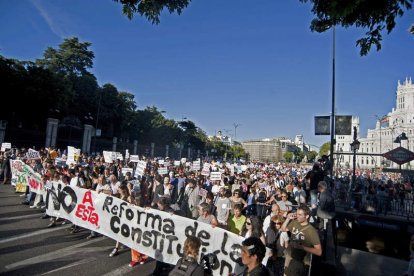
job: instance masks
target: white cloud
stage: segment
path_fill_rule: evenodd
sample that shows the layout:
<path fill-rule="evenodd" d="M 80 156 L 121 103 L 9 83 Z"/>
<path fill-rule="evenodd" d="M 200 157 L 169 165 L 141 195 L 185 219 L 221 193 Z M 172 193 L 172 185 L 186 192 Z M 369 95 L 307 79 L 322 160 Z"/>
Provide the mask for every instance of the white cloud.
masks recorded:
<path fill-rule="evenodd" d="M 54 20 L 47 11 L 40 3 L 40 1 L 35 0 L 31 0 L 32 3 L 46 22 L 53 33 L 59 37 L 63 39 L 67 36 L 60 26 Z"/>

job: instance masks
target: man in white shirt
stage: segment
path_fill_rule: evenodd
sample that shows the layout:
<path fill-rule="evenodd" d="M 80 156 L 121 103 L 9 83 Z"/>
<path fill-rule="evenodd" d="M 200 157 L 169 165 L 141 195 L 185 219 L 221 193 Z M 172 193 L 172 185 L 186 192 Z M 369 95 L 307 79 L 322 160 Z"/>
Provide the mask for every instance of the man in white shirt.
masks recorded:
<path fill-rule="evenodd" d="M 263 226 L 263 231 L 265 234 L 267 230 L 270 225 L 271 218 L 274 216 L 279 215 L 280 215 L 280 208 L 278 204 L 277 203 L 273 203 L 275 204 L 272 204 L 271 213 L 264 219 Z"/>

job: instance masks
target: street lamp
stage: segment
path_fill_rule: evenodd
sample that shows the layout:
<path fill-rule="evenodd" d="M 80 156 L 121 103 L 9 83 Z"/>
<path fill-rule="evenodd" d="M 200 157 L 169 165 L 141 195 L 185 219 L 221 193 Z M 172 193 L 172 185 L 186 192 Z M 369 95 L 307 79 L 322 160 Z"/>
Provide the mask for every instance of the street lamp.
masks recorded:
<path fill-rule="evenodd" d="M 330 144 L 330 173 L 331 177 L 333 176 L 334 158 L 333 159 L 334 153 L 334 149 L 335 137 L 334 139 L 335 131 L 335 67 L 336 45 L 335 40 L 336 34 L 335 29 L 335 25 L 334 23 L 329 27 L 332 27 L 333 35 L 332 41 L 333 45 L 332 44 L 333 49 L 332 62 L 332 90 L 331 117 L 331 123 Z"/>
<path fill-rule="evenodd" d="M 237 134 L 236 130 L 237 132 L 237 127 L 238 127 L 242 124 L 235 123 L 233 124 L 234 128 L 234 141 L 236 141 Z"/>
<path fill-rule="evenodd" d="M 355 125 L 354 128 L 353 142 L 350 144 L 351 150 L 353 153 L 353 170 L 352 181 L 353 185 L 355 185 L 356 177 L 355 171 L 356 169 L 356 153 L 359 149 L 360 145 L 360 143 L 357 139 L 357 129 Z"/>
<path fill-rule="evenodd" d="M 408 138 L 404 132 L 402 134 L 398 135 L 394 141 L 394 143 L 399 143 L 400 145 L 401 148 L 401 141 L 406 140 L 408 140 Z"/>
<path fill-rule="evenodd" d="M 383 154 L 382 153 L 382 122 L 389 117 L 386 115 L 381 116 L 381 117 L 377 115 L 374 115 L 379 123 L 380 136 L 378 137 L 380 138 L 379 142 L 380 154 Z M 383 159 L 382 155 L 381 155 L 380 160 L 380 166 L 384 165 L 383 164 Z"/>
<path fill-rule="evenodd" d="M 400 143 L 399 144 L 401 148 L 401 142 L 404 140 L 408 140 L 408 138 L 405 133 L 406 132 L 402 132 L 401 134 L 397 136 L 395 140 L 392 142 L 396 143 Z M 401 163 L 399 166 L 400 174 L 401 172 Z"/>

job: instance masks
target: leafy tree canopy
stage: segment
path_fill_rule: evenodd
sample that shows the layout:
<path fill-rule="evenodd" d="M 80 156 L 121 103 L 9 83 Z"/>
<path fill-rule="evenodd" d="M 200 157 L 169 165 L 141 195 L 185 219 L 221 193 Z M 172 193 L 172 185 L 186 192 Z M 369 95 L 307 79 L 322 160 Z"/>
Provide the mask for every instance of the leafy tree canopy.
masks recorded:
<path fill-rule="evenodd" d="M 359 28 L 368 29 L 364 37 L 356 41 L 356 45 L 360 47 L 360 54 L 363 56 L 368 54 L 372 46 L 376 47 L 377 51 L 381 49 L 382 33 L 385 28 L 388 34 L 393 30 L 396 25 L 396 19 L 403 16 L 405 12 L 411 9 L 413 0 L 352 0 L 348 1 L 338 0 L 329 1 L 319 0 L 299 0 L 302 2 L 309 2 L 313 5 L 312 10 L 315 16 L 311 23 L 310 27 L 312 31 L 323 32 L 327 30 L 333 25 L 339 25 L 347 28 L 353 26 Z"/>
<path fill-rule="evenodd" d="M 87 69 L 93 68 L 93 63 L 94 53 L 88 49 L 92 44 L 88 42 L 80 42 L 78 38 L 74 37 L 72 38 L 67 38 L 59 45 L 59 49 L 56 49 L 49 47 L 44 51 L 43 59 L 39 59 L 35 62 L 39 65 L 49 69 L 53 71 L 62 73 L 66 75 L 84 75 L 87 73 Z"/>
<path fill-rule="evenodd" d="M 329 1 L 323 0 L 298 0 L 312 5 L 312 11 L 315 16 L 311 23 L 311 31 L 324 32 L 334 25 L 342 26 L 346 28 L 351 27 L 366 29 L 368 30 L 363 38 L 357 40 L 356 44 L 360 49 L 360 54 L 363 56 L 368 54 L 372 46 L 376 47 L 377 51 L 381 50 L 382 33 L 385 28 L 388 34 L 393 30 L 396 24 L 396 19 L 403 16 L 405 12 L 411 9 L 413 0 L 333 0 Z M 191 0 L 113 0 L 122 4 L 123 13 L 130 19 L 137 13 L 143 16 L 153 24 L 160 24 L 160 13 L 166 8 L 170 13 L 181 14 L 183 10 L 188 6 Z"/>
<path fill-rule="evenodd" d="M 329 155 L 330 149 L 330 142 L 327 142 L 325 143 L 320 147 L 319 152 L 319 156 L 328 155 Z"/>

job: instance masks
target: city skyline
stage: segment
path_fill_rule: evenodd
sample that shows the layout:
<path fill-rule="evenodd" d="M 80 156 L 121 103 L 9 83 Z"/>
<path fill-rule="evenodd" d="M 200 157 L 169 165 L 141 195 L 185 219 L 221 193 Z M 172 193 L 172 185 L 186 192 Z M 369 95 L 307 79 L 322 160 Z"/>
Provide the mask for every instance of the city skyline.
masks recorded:
<path fill-rule="evenodd" d="M 256 6 L 230 0 L 226 1 L 191 2 L 181 15 L 162 13 L 160 25 L 152 25 L 139 15 L 130 22 L 122 13 L 122 5 L 112 1 L 45 1 L 27 1 L 1 2 L 0 6 L 6 11 L 0 22 L 0 54 L 6 57 L 27 60 L 39 59 L 48 45 L 55 48 L 66 38 L 75 36 L 92 43 L 91 50 L 95 53 L 94 66 L 91 72 L 95 74 L 99 84 L 112 83 L 121 91 L 133 93 L 139 109 L 154 105 L 167 112 L 163 115 L 170 119 L 180 120 L 185 117 L 193 121 L 209 135 L 214 135 L 220 130 L 233 137 L 237 123 L 237 140 L 289 137 L 293 139 L 298 134 L 304 135 L 305 143 L 316 145 L 329 141 L 329 136 L 314 136 L 313 116 L 330 114 L 332 81 L 332 31 L 321 34 L 311 32 L 309 27 L 312 16 L 310 5 L 294 1 L 284 3 L 264 2 Z M 394 106 L 398 79 L 404 81 L 406 77 L 414 77 L 412 68 L 414 37 L 407 30 L 412 24 L 406 15 L 397 21 L 397 26 L 390 35 L 384 35 L 381 51 L 371 50 L 367 57 L 360 57 L 359 50 L 355 45 L 356 40 L 364 35 L 364 30 L 336 28 L 336 114 L 351 115 L 360 117 L 361 136 L 365 138 L 368 128 L 375 128 L 375 115 L 380 116 L 387 114 Z"/>

